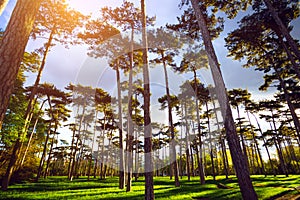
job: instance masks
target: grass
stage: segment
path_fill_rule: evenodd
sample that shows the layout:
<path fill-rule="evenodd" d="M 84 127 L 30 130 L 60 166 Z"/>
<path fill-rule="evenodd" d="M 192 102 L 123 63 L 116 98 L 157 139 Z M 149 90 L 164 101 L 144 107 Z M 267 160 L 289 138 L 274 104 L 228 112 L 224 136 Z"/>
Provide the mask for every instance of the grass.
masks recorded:
<path fill-rule="evenodd" d="M 37 183 L 28 183 L 12 185 L 7 192 L 0 191 L 0 199 L 31 199 L 70 199 L 74 200 L 77 199 L 84 200 L 82 199 L 114 200 L 118 199 L 127 200 L 137 200 L 144 199 L 144 180 L 141 176 L 138 181 L 133 181 L 132 192 L 128 192 L 118 189 L 118 177 L 108 178 L 106 180 L 92 179 L 88 182 L 86 178 L 77 179 L 70 183 L 65 177 L 50 177 Z M 216 181 L 213 181 L 211 177 L 208 177 L 205 185 L 199 185 L 199 177 L 193 177 L 191 181 L 187 181 L 185 176 L 181 181 L 181 187 L 175 188 L 172 180 L 167 177 L 158 177 L 154 179 L 155 199 L 158 200 L 185 200 L 229 199 L 241 199 L 241 195 L 239 189 L 236 178 L 232 176 L 227 181 L 224 176 L 219 176 Z M 260 199 L 275 199 L 286 194 L 290 195 L 299 193 L 293 189 L 300 185 L 300 175 L 294 175 L 288 177 L 280 176 L 276 177 L 252 176 L 253 183 L 256 191 Z M 231 189 L 219 189 L 216 185 L 219 183 L 232 187 Z"/>

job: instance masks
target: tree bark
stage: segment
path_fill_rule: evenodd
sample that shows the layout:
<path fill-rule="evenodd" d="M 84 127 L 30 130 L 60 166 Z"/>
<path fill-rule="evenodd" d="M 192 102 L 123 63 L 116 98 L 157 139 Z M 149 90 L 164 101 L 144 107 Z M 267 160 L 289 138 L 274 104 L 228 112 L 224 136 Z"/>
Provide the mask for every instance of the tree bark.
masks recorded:
<path fill-rule="evenodd" d="M 144 92 L 144 140 L 145 162 L 145 200 L 153 200 L 154 198 L 154 190 L 153 173 L 153 169 L 152 146 L 152 132 L 150 112 L 150 80 L 149 76 L 148 55 L 148 45 L 146 27 L 146 15 L 145 0 L 141 0 L 142 22 L 142 30 L 143 52 L 143 70 Z"/>
<path fill-rule="evenodd" d="M 219 65 L 212 43 L 209 31 L 207 27 L 206 22 L 200 7 L 198 4 L 198 0 L 191 0 L 192 6 L 195 12 L 196 17 L 199 26 L 201 30 L 202 37 L 204 41 L 204 45 L 208 55 L 213 78 L 216 86 L 217 97 L 219 101 L 223 116 L 224 123 L 229 146 L 237 176 L 243 199 L 255 200 L 258 199 L 257 195 L 252 184 L 250 177 L 249 169 L 247 167 L 247 162 L 244 157 L 242 151 L 236 131 L 236 129 L 232 114 L 230 107 L 227 93 Z"/>
<path fill-rule="evenodd" d="M 35 17 L 39 9 L 42 0 L 31 1 L 23 0 L 18 0 L 9 22 L 7 26 L 2 39 L 0 42 L 0 91 L 1 91 L 0 98 L 0 128 L 1 130 L 3 120 L 4 118 L 9 101 L 9 98 L 13 90 L 14 84 L 27 43 L 34 23 Z M 7 188 L 4 183 L 2 187 L 3 190 L 6 190 Z M 4 180 L 8 178 L 4 178 Z"/>

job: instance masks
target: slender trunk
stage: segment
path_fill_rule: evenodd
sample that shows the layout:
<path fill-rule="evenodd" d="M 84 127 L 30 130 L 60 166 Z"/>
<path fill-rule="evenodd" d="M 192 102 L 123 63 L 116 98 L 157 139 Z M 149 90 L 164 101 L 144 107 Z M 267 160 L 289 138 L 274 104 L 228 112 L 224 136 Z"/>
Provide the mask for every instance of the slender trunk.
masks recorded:
<path fill-rule="evenodd" d="M 26 133 L 30 122 L 30 115 L 32 111 L 34 105 L 34 101 L 35 97 L 42 74 L 43 71 L 45 66 L 47 57 L 50 49 L 54 34 L 55 28 L 53 28 L 50 34 L 47 42 L 45 46 L 45 51 L 44 49 L 42 61 L 38 71 L 38 74 L 36 78 L 35 82 L 33 86 L 30 94 L 26 111 L 24 116 L 25 122 L 25 123 L 22 130 L 23 134 Z"/>
<path fill-rule="evenodd" d="M 283 90 L 285 99 L 287 103 L 291 114 L 293 119 L 294 124 L 299 141 L 300 139 L 300 124 L 299 119 L 295 111 L 295 107 L 291 100 L 289 93 L 286 87 L 286 85 L 279 72 L 277 68 L 278 67 L 274 67 L 275 72 L 278 79 Z"/>
<path fill-rule="evenodd" d="M 240 136 L 242 144 L 243 152 L 245 156 L 246 162 L 247 160 L 248 168 L 249 166 L 249 160 L 247 152 L 247 149 L 245 141 L 243 132 L 242 131 L 241 121 L 240 118 L 241 120 L 240 115 L 239 107 L 238 105 L 236 106 L 238 117 L 238 122 L 240 131 L 238 132 L 240 132 Z"/>
<path fill-rule="evenodd" d="M 118 97 L 118 117 L 119 123 L 118 121 L 119 139 L 119 155 L 120 159 L 119 166 L 119 189 L 123 189 L 125 185 L 125 175 L 124 171 L 125 167 L 124 164 L 124 160 L 123 141 L 123 132 L 122 125 L 123 127 L 122 120 L 122 99 L 121 94 L 120 77 L 119 64 L 119 60 L 117 60 L 116 67 L 117 88 Z"/>
<path fill-rule="evenodd" d="M 88 175 L 88 180 L 90 180 L 91 166 L 92 166 L 93 158 L 93 154 L 95 142 L 96 136 L 96 127 L 97 123 L 98 111 L 96 107 L 95 116 L 94 126 L 93 133 L 92 145 L 91 150 L 91 155 L 89 159 Z"/>
<path fill-rule="evenodd" d="M 29 137 L 26 148 L 23 155 L 20 165 L 22 167 L 24 163 L 27 153 L 31 144 L 31 141 L 35 130 L 38 123 L 39 117 L 42 111 L 42 110 L 44 103 L 48 100 L 44 100 L 41 105 L 37 115 L 37 119 L 36 119 L 32 130 L 29 136 Z"/>
<path fill-rule="evenodd" d="M 136 135 L 135 139 L 136 137 L 135 141 L 136 140 L 135 155 L 135 181 L 137 181 L 139 176 L 139 138 L 140 132 L 138 131 L 136 131 Z"/>
<path fill-rule="evenodd" d="M 278 34 L 277 33 L 279 40 L 280 44 L 281 44 L 286 52 L 288 57 L 291 62 L 292 66 L 295 71 L 295 72 L 297 75 L 298 79 L 300 79 L 300 75 L 299 64 L 297 64 L 297 63 L 289 48 L 287 46 L 283 39 L 282 35 Z"/>
<path fill-rule="evenodd" d="M 213 149 L 211 133 L 210 125 L 209 110 L 207 101 L 205 101 L 206 110 L 207 114 L 207 118 L 208 122 L 207 123 L 208 127 L 209 141 L 210 151 L 210 155 L 212 166 L 212 172 L 213 180 L 215 180 L 216 176 L 215 167 L 213 153 Z"/>
<path fill-rule="evenodd" d="M 146 29 L 146 15 L 145 0 L 141 0 L 142 22 L 142 29 L 143 53 L 143 70 L 144 92 L 144 140 L 145 162 L 145 200 L 153 200 L 154 198 L 154 193 L 153 172 L 153 159 L 151 153 L 152 155 L 152 132 L 150 112 L 150 82 L 149 77 L 148 54 L 148 45 Z"/>
<path fill-rule="evenodd" d="M 101 157 L 100 172 L 100 177 L 101 181 L 103 179 L 105 179 L 104 172 L 103 168 L 105 164 L 104 155 L 105 138 L 106 122 L 106 112 L 104 109 L 104 117 L 103 128 L 101 136 L 100 134 L 102 144 L 100 144 L 101 148 Z"/>
<path fill-rule="evenodd" d="M 224 171 L 226 178 L 227 179 L 228 179 L 229 171 L 229 167 L 228 158 L 226 150 L 225 137 L 220 128 L 220 124 L 215 103 L 215 99 L 212 97 L 213 110 L 214 110 L 216 118 L 217 129 L 219 133 L 220 137 L 221 148 L 222 150 L 223 163 L 224 167 Z"/>
<path fill-rule="evenodd" d="M 295 153 L 295 150 L 292 142 L 290 137 L 288 137 L 287 142 L 288 142 L 288 146 L 291 154 L 292 160 L 294 160 L 296 163 L 297 169 L 299 173 L 300 171 L 299 161 Z"/>
<path fill-rule="evenodd" d="M 280 18 L 276 10 L 273 6 L 270 0 L 263 0 L 265 3 L 273 18 L 276 23 L 277 24 L 280 31 L 287 41 L 293 51 L 298 59 L 300 60 L 300 52 L 297 44 L 290 34 L 287 27 L 284 24 Z"/>
<path fill-rule="evenodd" d="M 186 170 L 188 178 L 188 181 L 190 181 L 190 159 L 189 161 L 190 154 L 189 149 L 190 145 L 189 130 L 187 118 L 187 106 L 185 101 L 184 104 L 184 110 L 185 114 L 184 112 L 185 118 L 184 116 L 186 127 L 186 137 L 185 141 L 186 149 Z"/>
<path fill-rule="evenodd" d="M 183 146 L 182 141 L 183 135 L 183 114 L 184 116 L 183 112 L 184 113 L 183 109 L 184 111 L 183 107 L 184 107 L 182 103 L 181 104 L 181 115 L 182 113 L 181 121 L 182 123 L 180 123 L 180 140 L 181 138 L 179 145 L 180 143 L 180 151 L 179 149 L 180 157 L 179 169 L 180 179 L 184 178 L 183 177 L 183 166 L 182 151 Z M 186 145 L 186 150 L 188 146 L 189 145 Z"/>
<path fill-rule="evenodd" d="M 200 115 L 199 111 L 198 96 L 198 86 L 196 81 L 197 79 L 196 75 L 196 71 L 195 70 L 193 71 L 194 75 L 195 92 L 195 96 L 196 107 L 197 123 L 197 127 L 199 143 L 199 151 L 200 159 L 199 157 L 198 167 L 200 178 L 200 182 L 201 184 L 205 184 L 205 177 L 203 164 L 202 153 L 203 155 L 202 149 L 203 143 L 202 145 L 201 132 Z"/>
<path fill-rule="evenodd" d="M 68 167 L 68 179 L 72 178 L 71 177 L 71 169 L 73 157 L 73 148 L 75 140 L 76 125 L 74 123 L 73 127 L 74 125 L 73 129 L 72 140 L 70 150 L 70 157 Z"/>
<path fill-rule="evenodd" d="M 254 130 L 250 119 L 249 113 L 250 112 L 246 111 L 247 117 L 250 124 L 252 136 L 253 141 L 257 152 L 259 157 L 259 161 L 261 162 L 259 162 L 257 161 L 259 167 L 260 167 L 259 164 L 260 163 L 262 172 L 265 174 L 266 177 L 267 175 L 264 165 L 264 162 L 262 158 L 261 152 L 260 151 L 258 142 L 256 138 Z"/>
<path fill-rule="evenodd" d="M 98 166 L 98 158 L 95 158 L 94 169 L 93 174 L 95 180 L 97 172 Z"/>
<path fill-rule="evenodd" d="M 272 138 L 274 139 L 274 143 L 277 150 L 278 155 L 280 163 L 280 166 L 283 173 L 284 175 L 285 173 L 286 177 L 288 177 L 288 173 L 286 168 L 284 158 L 282 153 L 282 149 L 280 145 L 278 140 L 276 138 Z"/>
<path fill-rule="evenodd" d="M 200 7 L 198 4 L 198 0 L 191 0 L 192 6 L 195 12 L 197 21 L 201 30 L 201 34 L 203 39 L 205 48 L 208 54 L 210 66 L 212 73 L 213 78 L 216 86 L 216 92 L 220 105 L 222 111 L 225 128 L 228 142 L 237 176 L 239 185 L 241 190 L 242 196 L 245 200 L 254 200 L 258 199 L 257 195 L 252 184 L 250 177 L 249 169 L 247 167 L 247 162 L 244 157 L 240 146 L 232 114 L 230 107 L 228 98 L 225 86 L 219 66 L 217 58 L 211 40 L 209 31 L 207 27 L 206 22 Z"/>
<path fill-rule="evenodd" d="M 190 144 L 188 148 L 190 148 L 190 161 L 191 159 L 190 164 L 191 168 L 191 172 L 190 172 L 192 177 L 195 177 L 195 169 L 194 165 L 195 167 L 194 162 L 195 164 L 194 159 L 193 148 L 191 144 Z M 197 155 L 195 156 L 198 156 L 197 159 L 200 158 L 198 149 L 196 143 L 195 145 L 196 149 L 196 153 Z"/>
<path fill-rule="evenodd" d="M 251 113 L 254 117 L 256 121 L 259 131 L 263 140 L 263 147 L 264 145 L 268 156 L 268 158 L 271 166 L 272 172 L 273 170 L 273 174 L 276 178 L 276 172 L 271 158 L 269 150 L 266 144 L 265 138 L 263 137 L 263 133 L 260 125 L 256 116 L 252 113 Z"/>
<path fill-rule="evenodd" d="M 72 181 L 74 176 L 74 172 L 76 163 L 76 157 L 77 151 L 79 144 L 81 133 L 82 124 L 85 116 L 86 102 L 84 101 L 82 114 L 80 118 L 80 120 L 78 130 L 77 138 L 74 150 L 72 157 L 72 163 L 71 167 L 69 180 Z"/>
<path fill-rule="evenodd" d="M 133 141 L 134 137 L 133 132 L 134 132 L 132 118 L 133 109 L 132 106 L 132 101 L 133 75 L 133 65 L 134 59 L 133 61 L 134 51 L 133 47 L 134 39 L 134 25 L 132 22 L 131 27 L 131 47 L 130 58 L 129 75 L 129 79 L 128 98 L 128 104 L 127 123 L 128 129 L 127 134 L 128 132 L 128 136 L 127 143 L 128 141 L 127 147 L 128 145 L 127 154 L 127 179 L 126 192 L 131 191 L 132 182 L 133 162 Z"/>
<path fill-rule="evenodd" d="M 175 187 L 179 187 L 180 186 L 178 170 L 177 156 L 176 152 L 175 141 L 175 135 L 173 122 L 172 111 L 171 100 L 170 96 L 169 85 L 167 69 L 165 60 L 164 51 L 161 51 L 161 56 L 162 56 L 164 72 L 166 88 L 166 92 L 168 105 L 168 114 L 169 126 L 171 134 L 171 145 L 170 143 L 171 149 L 171 153 L 172 157 L 171 160 L 174 172 L 175 182 Z"/>
<path fill-rule="evenodd" d="M 43 169 L 44 162 L 46 155 L 48 142 L 51 131 L 51 124 L 50 122 L 48 129 L 44 145 L 43 152 L 41 157 L 39 166 L 36 179 L 35 180 L 37 183 L 42 173 L 42 169 Z"/>
<path fill-rule="evenodd" d="M 272 117 L 272 121 L 274 129 L 275 134 L 274 141 L 278 154 L 280 162 L 280 164 L 282 171 L 286 176 L 287 178 L 288 176 L 288 174 L 285 163 L 282 152 L 282 148 L 280 142 L 280 140 L 278 136 L 278 131 L 276 126 L 274 114 L 272 109 L 271 111 Z"/>
<path fill-rule="evenodd" d="M 224 167 L 224 171 L 226 178 L 227 180 L 228 178 L 228 174 L 229 176 L 228 169 L 228 162 L 226 150 L 225 142 L 223 138 L 223 136 L 221 136 L 221 144 L 222 154 L 223 160 L 222 158 Z"/>
<path fill-rule="evenodd" d="M 44 173 L 44 179 L 48 176 L 48 172 L 51 159 L 51 156 L 53 149 L 55 139 L 55 135 L 57 130 L 57 122 L 55 122 L 55 126 L 52 139 L 50 148 L 47 161 L 46 166 Z"/>

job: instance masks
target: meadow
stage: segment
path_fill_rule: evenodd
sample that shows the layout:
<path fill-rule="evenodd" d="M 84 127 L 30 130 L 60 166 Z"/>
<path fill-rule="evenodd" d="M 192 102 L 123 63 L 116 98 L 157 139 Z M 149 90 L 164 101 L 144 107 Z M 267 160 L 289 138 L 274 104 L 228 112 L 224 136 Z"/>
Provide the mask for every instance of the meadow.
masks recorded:
<path fill-rule="evenodd" d="M 65 177 L 50 177 L 37 183 L 29 182 L 12 185 L 7 192 L 0 191 L 0 199 L 55 199 L 93 199 L 114 200 L 118 199 L 127 200 L 139 200 L 144 199 L 144 180 L 141 176 L 138 181 L 133 181 L 133 185 L 131 193 L 124 190 L 118 189 L 118 177 L 109 177 L 103 181 L 96 178 L 89 181 L 84 177 L 75 180 L 71 182 Z M 206 185 L 199 185 L 199 177 L 192 177 L 191 181 L 188 181 L 186 177 L 181 178 L 181 186 L 176 189 L 173 185 L 173 181 L 168 177 L 155 177 L 155 199 L 160 200 L 186 200 L 190 200 L 231 199 L 241 199 L 241 195 L 239 189 L 236 178 L 233 176 L 226 180 L 224 176 L 218 176 L 215 182 L 211 177 L 207 177 Z M 300 186 L 300 175 L 293 175 L 288 177 L 280 176 L 275 177 L 271 176 L 266 177 L 262 176 L 252 176 L 253 183 L 256 191 L 260 199 L 285 199 L 300 198 L 300 194 L 295 188 Z M 220 188 L 220 184 L 225 185 L 228 189 Z"/>

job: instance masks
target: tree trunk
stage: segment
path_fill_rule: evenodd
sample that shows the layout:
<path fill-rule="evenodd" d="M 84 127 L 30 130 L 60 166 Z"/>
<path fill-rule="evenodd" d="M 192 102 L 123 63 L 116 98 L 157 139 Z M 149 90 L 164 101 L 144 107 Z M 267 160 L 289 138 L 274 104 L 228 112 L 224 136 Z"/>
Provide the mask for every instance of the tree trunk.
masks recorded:
<path fill-rule="evenodd" d="M 127 135 L 128 133 L 127 142 L 127 148 L 128 146 L 127 153 L 127 177 L 126 192 L 131 191 L 132 180 L 133 164 L 133 143 L 134 137 L 133 133 L 134 133 L 132 113 L 133 114 L 132 102 L 133 78 L 133 65 L 134 59 L 133 61 L 134 51 L 133 47 L 134 41 L 134 26 L 135 25 L 131 24 L 131 44 L 130 57 L 129 76 L 128 101 L 127 125 L 128 127 Z"/>
<path fill-rule="evenodd" d="M 139 138 L 140 132 L 138 131 L 136 131 L 136 134 L 135 139 L 136 137 L 135 141 L 136 139 L 135 152 L 135 168 L 134 173 L 135 171 L 134 175 L 135 173 L 135 181 L 137 181 L 139 176 Z M 137 98 L 136 99 L 137 101 Z"/>
<path fill-rule="evenodd" d="M 71 168 L 73 160 L 73 148 L 75 141 L 75 134 L 76 130 L 76 126 L 75 123 L 72 131 L 73 133 L 72 135 L 72 139 L 70 153 L 70 158 L 68 168 L 68 179 L 72 178 L 71 177 Z"/>
<path fill-rule="evenodd" d="M 86 106 L 86 102 L 84 102 L 83 108 L 82 115 L 80 119 L 78 130 L 77 140 L 76 141 L 74 151 L 72 157 L 72 162 L 70 171 L 69 180 L 71 181 L 73 180 L 74 172 L 76 168 L 75 167 L 76 163 L 76 159 L 77 149 L 79 145 L 81 131 L 82 125 L 84 119 Z"/>
<path fill-rule="evenodd" d="M 50 148 L 47 161 L 46 166 L 46 168 L 44 172 L 44 179 L 48 176 L 48 172 L 50 164 L 51 158 L 51 156 L 53 149 L 55 139 L 55 135 L 57 130 L 57 122 L 55 122 L 55 126 L 52 139 Z"/>
<path fill-rule="evenodd" d="M 185 142 L 186 148 L 186 170 L 188 178 L 188 181 L 190 181 L 190 153 L 189 151 L 190 145 L 189 130 L 187 118 L 187 106 L 185 101 L 184 104 L 184 110 L 185 114 L 184 112 L 185 118 L 184 116 L 186 128 L 186 138 Z"/>
<path fill-rule="evenodd" d="M 171 101 L 169 88 L 168 75 L 165 60 L 164 53 L 165 52 L 161 51 L 161 56 L 162 56 L 164 72 L 166 88 L 166 92 L 168 105 L 168 114 L 169 126 L 171 134 L 171 157 L 174 172 L 175 182 L 175 187 L 179 187 L 180 186 L 178 168 L 177 157 L 175 143 L 175 135 L 173 122 L 172 111 Z"/>
<path fill-rule="evenodd" d="M 0 16 L 1 16 L 7 5 L 9 1 L 10 0 L 0 0 Z"/>
<path fill-rule="evenodd" d="M 244 157 L 239 142 L 232 114 L 229 103 L 229 101 L 225 86 L 219 66 L 217 58 L 211 40 L 209 31 L 207 27 L 205 19 L 203 15 L 200 7 L 197 0 L 191 0 L 193 8 L 195 12 L 198 23 L 200 28 L 206 51 L 207 51 L 212 74 L 215 84 L 218 87 L 215 88 L 222 112 L 223 116 L 224 123 L 229 146 L 237 176 L 239 185 L 241 190 L 242 196 L 245 200 L 254 200 L 258 199 L 257 195 L 252 184 L 250 177 L 249 169 L 247 167 L 247 162 Z"/>
<path fill-rule="evenodd" d="M 288 105 L 290 112 L 292 116 L 293 120 L 297 135 L 297 136 L 300 141 L 300 124 L 299 119 L 295 111 L 295 107 L 291 100 L 290 96 L 287 90 L 286 85 L 279 72 L 277 68 L 278 67 L 273 67 L 276 73 L 276 75 L 278 79 L 283 90 L 285 99 Z"/>
<path fill-rule="evenodd" d="M 242 131 L 241 121 L 240 118 L 241 120 L 240 115 L 239 107 L 237 104 L 236 108 L 238 116 L 238 121 L 240 130 L 239 133 L 240 131 L 240 136 L 242 144 L 243 152 L 248 165 L 248 169 L 249 167 L 249 160 L 248 156 L 247 149 L 244 137 L 244 133 L 243 135 Z"/>
<path fill-rule="evenodd" d="M 205 177 L 203 164 L 202 153 L 203 155 L 202 146 L 203 146 L 201 136 L 201 131 L 200 116 L 199 112 L 198 97 L 198 88 L 196 80 L 196 72 L 195 70 L 193 71 L 194 75 L 195 93 L 196 111 L 197 123 L 197 127 L 199 143 L 199 158 L 198 167 L 200 178 L 200 182 L 201 184 L 205 184 Z"/>
<path fill-rule="evenodd" d="M 255 136 L 255 132 L 254 132 L 252 124 L 250 118 L 249 113 L 250 112 L 246 111 L 247 117 L 250 124 L 252 134 L 252 138 L 254 142 L 257 153 L 258 153 L 259 159 L 261 165 L 261 169 L 262 171 L 265 175 L 266 178 L 267 174 L 264 166 L 264 162 L 262 158 L 261 152 L 260 151 L 258 142 Z M 258 160 L 257 162 L 259 167 L 260 167 L 259 164 Z"/>
<path fill-rule="evenodd" d="M 116 76 L 117 82 L 118 108 L 118 117 L 119 123 L 118 121 L 119 139 L 119 155 L 120 159 L 119 166 L 119 189 L 123 189 L 125 185 L 125 175 L 124 171 L 125 167 L 124 164 L 124 160 L 123 141 L 123 132 L 122 125 L 123 127 L 122 120 L 122 99 L 121 94 L 120 77 L 119 64 L 119 60 L 117 60 L 116 67 Z"/>
<path fill-rule="evenodd" d="M 228 174 L 229 176 L 228 169 L 228 162 L 226 150 L 225 142 L 223 138 L 223 136 L 221 136 L 220 141 L 221 139 L 220 144 L 221 142 L 222 155 L 224 168 L 224 172 L 226 177 L 227 180 L 228 178 Z"/>
<path fill-rule="evenodd" d="M 145 0 L 141 0 L 142 22 L 142 30 L 143 52 L 143 70 L 144 92 L 144 140 L 145 162 L 145 200 L 153 200 L 154 198 L 154 192 L 153 173 L 153 169 L 152 146 L 152 132 L 150 112 L 150 81 L 149 77 L 148 54 L 148 45 L 146 29 L 146 15 Z"/>
<path fill-rule="evenodd" d="M 256 116 L 252 113 L 251 113 L 254 117 L 256 121 L 259 131 L 263 140 L 263 147 L 264 145 L 268 156 L 268 157 L 273 173 L 274 177 L 276 177 L 276 172 L 272 161 L 271 158 L 269 150 L 266 144 L 265 138 L 263 137 L 263 133 L 260 125 Z"/>
<path fill-rule="evenodd" d="M 36 179 L 35 180 L 37 183 L 42 173 L 42 171 L 46 155 L 48 142 L 51 131 L 51 123 L 50 123 L 48 128 L 47 135 L 46 137 L 44 146 L 42 155 L 41 157 L 39 166 Z"/>
<path fill-rule="evenodd" d="M 273 18 L 282 34 L 285 38 L 298 59 L 300 60 L 300 52 L 298 46 L 290 34 L 287 28 L 283 23 L 278 14 L 276 10 L 273 6 L 270 0 L 263 0 L 265 3 Z"/>
<path fill-rule="evenodd" d="M 282 152 L 282 149 L 279 138 L 278 137 L 278 131 L 276 126 L 274 114 L 272 109 L 271 111 L 272 117 L 272 121 L 274 128 L 275 135 L 274 139 L 274 143 L 276 147 L 278 153 L 280 164 L 282 171 L 286 176 L 287 178 L 288 176 L 288 174 L 285 163 Z"/>
<path fill-rule="evenodd" d="M 9 22 L 7 26 L 2 39 L 0 42 L 0 81 L 0 89 L 1 93 L 0 98 L 0 128 L 1 130 L 3 120 L 4 118 L 9 101 L 9 98 L 13 90 L 14 84 L 27 43 L 34 23 L 35 17 L 42 1 L 43 0 L 37 0 L 33 2 L 25 0 L 18 0 L 13 12 Z M 4 183 L 3 187 L 2 185 L 3 190 L 7 189 Z M 5 176 L 3 180 L 8 179 Z"/>
<path fill-rule="evenodd" d="M 279 42 L 283 47 L 286 52 L 288 57 L 291 62 L 293 68 L 298 77 L 298 79 L 300 79 L 300 75 L 299 64 L 298 65 L 295 59 L 290 50 L 283 39 L 282 35 L 278 34 L 277 33 L 279 40 Z"/>
<path fill-rule="evenodd" d="M 207 123 L 208 127 L 209 141 L 210 151 L 210 155 L 212 166 L 212 172 L 213 180 L 217 179 L 216 178 L 215 166 L 214 162 L 213 151 L 213 147 L 211 134 L 212 134 L 211 132 L 210 125 L 209 110 L 207 101 L 205 101 L 206 110 L 207 114 L 207 121 L 208 119 Z M 217 159 L 216 160 L 217 162 Z M 217 167 L 218 169 L 218 166 Z"/>
<path fill-rule="evenodd" d="M 26 148 L 23 155 L 20 165 L 20 167 L 22 167 L 24 163 L 27 153 L 31 144 L 31 141 L 35 130 L 39 119 L 40 115 L 42 111 L 42 110 L 44 103 L 48 100 L 44 100 L 41 105 L 39 111 L 37 115 L 37 118 L 35 122 L 31 132 L 29 136 L 28 142 L 27 143 Z"/>
<path fill-rule="evenodd" d="M 228 179 L 229 171 L 229 167 L 228 158 L 226 150 L 225 138 L 223 133 L 222 132 L 220 127 L 220 123 L 219 120 L 215 103 L 215 101 L 214 97 L 211 97 L 212 99 L 213 108 L 216 118 L 217 129 L 219 133 L 220 137 L 220 142 L 222 153 L 223 162 L 224 168 L 224 173 L 226 177 L 226 179 Z"/>

